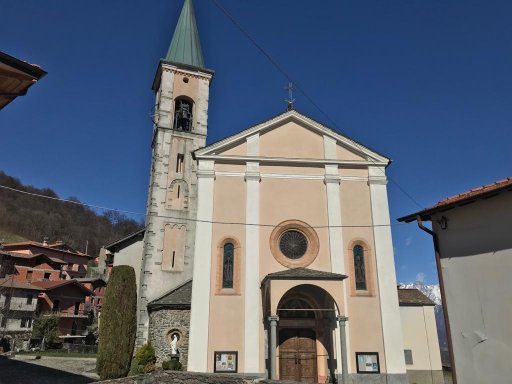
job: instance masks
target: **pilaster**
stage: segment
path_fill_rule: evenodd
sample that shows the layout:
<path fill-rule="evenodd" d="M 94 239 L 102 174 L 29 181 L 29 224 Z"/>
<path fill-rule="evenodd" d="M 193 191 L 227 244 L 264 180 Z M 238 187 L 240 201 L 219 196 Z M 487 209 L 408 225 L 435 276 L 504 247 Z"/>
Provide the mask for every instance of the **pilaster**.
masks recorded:
<path fill-rule="evenodd" d="M 246 186 L 246 229 L 245 266 L 245 305 L 244 316 L 245 320 L 244 329 L 244 373 L 259 373 L 260 369 L 259 365 L 260 359 L 260 334 L 261 318 L 260 283 L 259 279 L 260 231 L 259 227 L 260 221 L 260 190 L 259 188 L 261 179 L 258 162 L 247 162 L 245 178 Z"/>
<path fill-rule="evenodd" d="M 199 161 L 197 176 L 198 180 L 198 194 L 197 217 L 195 244 L 195 251 L 196 259 L 194 260 L 192 294 L 189 349 L 188 371 L 206 372 L 208 359 L 209 314 L 210 310 L 210 277 L 212 254 L 212 243 L 214 188 L 215 173 L 213 161 Z"/>
<path fill-rule="evenodd" d="M 387 374 L 406 374 L 406 369 L 403 354 L 403 340 L 397 290 L 392 240 L 390 222 L 385 171 L 384 167 L 376 166 L 369 166 L 369 186 L 370 190 L 373 227 L 378 280 L 385 354 Z"/>

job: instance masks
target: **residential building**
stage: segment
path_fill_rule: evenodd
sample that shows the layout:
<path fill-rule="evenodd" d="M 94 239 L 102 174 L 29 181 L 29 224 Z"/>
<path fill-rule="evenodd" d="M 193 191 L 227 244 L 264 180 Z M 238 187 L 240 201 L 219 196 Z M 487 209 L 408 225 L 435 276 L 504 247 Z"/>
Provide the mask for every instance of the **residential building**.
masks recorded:
<path fill-rule="evenodd" d="M 79 278 L 80 282 L 71 277 L 75 275 L 82 276 L 86 271 L 88 256 L 66 247 L 63 243 L 51 244 L 43 244 L 32 242 L 5 244 L 0 251 L 0 295 L 3 302 L 0 306 L 0 338 L 7 337 L 16 348 L 26 348 L 31 337 L 31 328 L 33 319 L 40 314 L 48 314 L 53 313 L 59 317 L 59 332 L 65 342 L 72 342 L 84 337 L 83 333 L 89 321 L 90 311 L 94 308 L 99 310 L 104 292 L 105 281 L 98 279 Z M 26 298 L 27 304 L 20 306 Z M 99 296 L 96 300 L 95 291 Z"/>
<path fill-rule="evenodd" d="M 465 384 L 490 383 L 500 384 L 509 383 L 512 376 L 512 366 L 509 362 L 509 356 L 512 349 L 512 283 L 509 277 L 512 273 L 512 238 L 509 225 L 512 214 L 512 177 L 497 182 L 467 191 L 440 201 L 433 206 L 403 217 L 397 220 L 404 222 L 417 222 L 420 228 L 433 237 L 434 249 L 447 329 L 448 343 L 450 348 L 454 381 Z M 431 221 L 432 230 L 424 226 L 424 221 Z"/>
<path fill-rule="evenodd" d="M 29 88 L 48 73 L 35 64 L 30 64 L 24 61 L 18 59 L 3 52 L 0 52 L 0 110 L 3 108 L 17 97 L 26 95 Z"/>
<path fill-rule="evenodd" d="M 46 315 L 56 315 L 59 319 L 59 329 L 60 337 L 67 340 L 71 339 L 84 338 L 84 333 L 90 314 L 90 305 L 88 306 L 94 293 L 75 280 L 62 280 L 60 281 L 38 281 L 31 283 L 35 286 L 40 287 L 41 291 L 38 297 L 38 307 L 37 312 Z"/>
<path fill-rule="evenodd" d="M 101 306 L 102 306 L 106 288 L 107 283 L 103 278 L 99 277 L 88 277 L 84 278 L 78 278 L 74 280 L 81 284 L 90 291 L 94 293 L 94 296 L 86 296 L 86 308 L 93 307 L 97 312 L 101 311 Z"/>
<path fill-rule="evenodd" d="M 86 277 L 88 264 L 92 257 L 84 253 L 75 250 L 66 245 L 62 242 L 50 243 L 46 241 L 42 243 L 31 241 L 26 241 L 22 242 L 3 244 L 3 250 L 30 255 L 41 254 L 63 261 L 65 264 L 62 269 L 64 278 L 69 279 Z"/>
<path fill-rule="evenodd" d="M 63 267 L 68 265 L 59 258 L 47 256 L 41 253 L 37 254 L 30 254 L 6 251 L 0 250 L 0 278 L 4 277 L 7 275 L 12 275 L 16 281 L 25 282 L 29 282 L 40 280 L 52 280 L 52 281 L 64 279 Z"/>
<path fill-rule="evenodd" d="M 417 289 L 406 289 L 398 287 L 398 293 L 404 345 L 404 355 L 408 378 L 410 383 L 423 384 L 444 384 L 444 377 L 442 368 L 441 359 L 435 314 L 435 303 Z"/>
<path fill-rule="evenodd" d="M 0 278 L 0 339 L 7 338 L 11 347 L 15 347 L 19 348 L 28 347 L 28 342 L 31 336 L 32 328 L 33 315 L 36 310 L 40 288 L 28 282 L 18 281 L 11 276 L 10 277 Z"/>

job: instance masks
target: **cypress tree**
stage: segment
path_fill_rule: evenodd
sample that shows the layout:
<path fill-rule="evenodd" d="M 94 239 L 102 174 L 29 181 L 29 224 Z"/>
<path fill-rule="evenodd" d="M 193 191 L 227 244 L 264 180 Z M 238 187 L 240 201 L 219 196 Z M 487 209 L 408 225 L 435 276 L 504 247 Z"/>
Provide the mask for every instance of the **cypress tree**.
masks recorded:
<path fill-rule="evenodd" d="M 126 376 L 129 370 L 133 352 L 136 330 L 136 306 L 137 302 L 135 272 L 133 267 L 123 265 L 114 267 L 108 282 L 100 318 L 97 370 L 101 380 L 112 379 Z"/>

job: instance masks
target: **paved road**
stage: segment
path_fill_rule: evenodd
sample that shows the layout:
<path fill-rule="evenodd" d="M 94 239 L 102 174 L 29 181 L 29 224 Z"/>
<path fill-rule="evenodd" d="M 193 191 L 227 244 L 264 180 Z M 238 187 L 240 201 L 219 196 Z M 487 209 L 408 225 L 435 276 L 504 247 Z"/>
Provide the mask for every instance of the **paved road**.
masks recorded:
<path fill-rule="evenodd" d="M 0 384 L 79 384 L 92 383 L 99 378 L 96 374 L 88 372 L 94 369 L 96 363 L 94 358 L 43 357 L 39 360 L 35 360 L 33 356 L 25 356 L 27 355 L 9 359 L 5 358 L 0 358 Z"/>

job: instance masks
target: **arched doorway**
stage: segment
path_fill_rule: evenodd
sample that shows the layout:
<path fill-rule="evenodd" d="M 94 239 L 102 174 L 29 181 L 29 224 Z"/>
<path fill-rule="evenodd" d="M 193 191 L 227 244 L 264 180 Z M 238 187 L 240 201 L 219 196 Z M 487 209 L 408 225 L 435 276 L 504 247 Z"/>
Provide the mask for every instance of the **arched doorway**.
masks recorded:
<path fill-rule="evenodd" d="M 316 383 L 320 381 L 325 382 L 326 378 L 334 374 L 335 363 L 333 359 L 333 342 L 332 333 L 335 326 L 335 308 L 334 299 L 324 290 L 314 285 L 299 285 L 289 290 L 281 299 L 278 306 L 279 325 L 278 330 L 278 348 L 279 379 L 301 382 Z"/>

